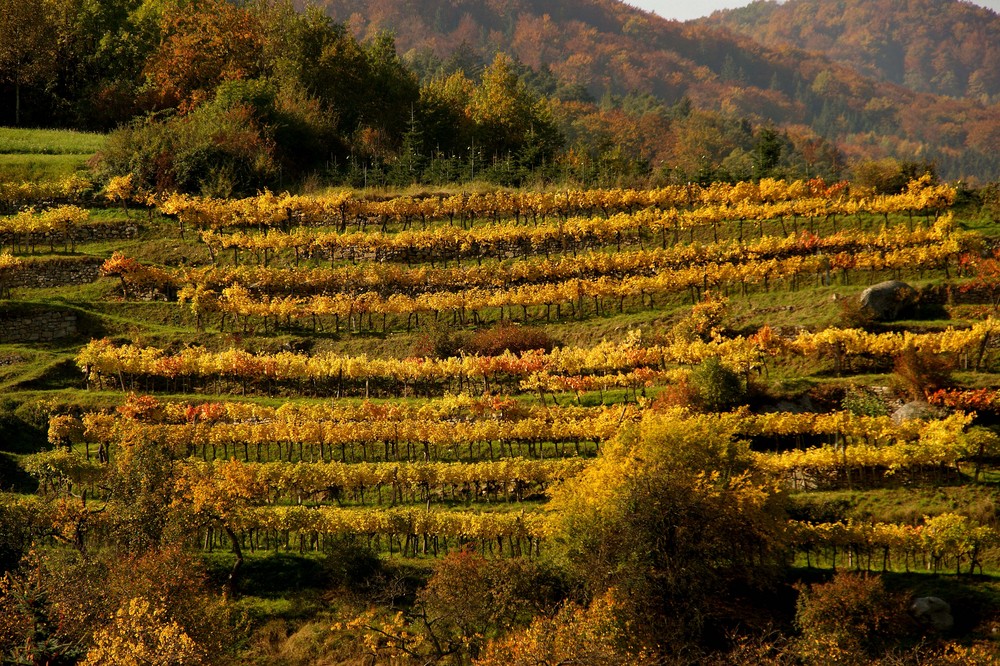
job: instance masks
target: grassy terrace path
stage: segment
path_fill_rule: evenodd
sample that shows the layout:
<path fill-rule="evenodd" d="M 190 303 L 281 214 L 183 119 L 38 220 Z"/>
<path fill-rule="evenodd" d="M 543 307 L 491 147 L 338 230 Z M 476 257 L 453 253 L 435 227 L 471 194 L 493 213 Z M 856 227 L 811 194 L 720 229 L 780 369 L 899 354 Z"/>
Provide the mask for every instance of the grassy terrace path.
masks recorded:
<path fill-rule="evenodd" d="M 104 145 L 105 135 L 67 130 L 44 130 L 0 127 L 0 180 L 41 180 L 59 178 L 87 169 L 87 163 Z"/>

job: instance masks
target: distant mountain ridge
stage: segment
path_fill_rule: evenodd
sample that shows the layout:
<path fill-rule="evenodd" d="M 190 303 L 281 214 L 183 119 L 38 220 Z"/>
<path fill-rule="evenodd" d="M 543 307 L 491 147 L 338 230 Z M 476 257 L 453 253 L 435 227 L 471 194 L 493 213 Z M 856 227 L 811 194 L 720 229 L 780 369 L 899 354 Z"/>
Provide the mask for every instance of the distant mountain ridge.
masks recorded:
<path fill-rule="evenodd" d="M 730 73 L 740 86 L 767 89 L 773 82 L 774 72 L 791 79 L 800 65 L 794 59 L 727 30 L 675 22 L 613 0 L 317 0 L 336 20 L 348 22 L 360 38 L 370 37 L 379 30 L 392 29 L 401 52 L 428 47 L 441 57 L 465 44 L 486 55 L 497 47 L 513 53 L 530 68 L 548 67 L 567 83 L 586 85 L 596 97 L 606 90 L 648 92 L 673 102 L 683 94 L 715 96 L 735 81 L 723 79 Z"/>
<path fill-rule="evenodd" d="M 725 27 L 720 21 L 678 23 L 612 0 L 318 0 L 330 16 L 346 23 L 362 39 L 385 29 L 395 31 L 399 52 L 412 55 L 430 51 L 442 58 L 464 45 L 485 57 L 497 49 L 507 51 L 532 68 L 547 68 L 564 83 L 584 86 L 597 98 L 606 91 L 650 93 L 672 104 L 686 97 L 698 108 L 718 110 L 781 126 L 806 128 L 841 144 L 848 156 L 894 156 L 937 161 L 945 173 L 1000 172 L 996 148 L 1000 143 L 1000 105 L 919 93 L 895 83 L 861 75 L 851 67 L 788 45 L 766 46 Z M 825 6 L 848 8 L 861 0 L 838 0 Z"/>
<path fill-rule="evenodd" d="M 743 8 L 718 12 L 699 22 L 704 25 L 728 28 L 749 36 L 767 46 L 790 46 L 825 55 L 831 59 L 855 68 L 864 75 L 906 86 L 914 91 L 961 97 L 971 97 L 985 102 L 1000 101 L 1000 15 L 990 9 L 955 0 L 791 0 L 780 4 L 771 0 L 759 0 Z"/>

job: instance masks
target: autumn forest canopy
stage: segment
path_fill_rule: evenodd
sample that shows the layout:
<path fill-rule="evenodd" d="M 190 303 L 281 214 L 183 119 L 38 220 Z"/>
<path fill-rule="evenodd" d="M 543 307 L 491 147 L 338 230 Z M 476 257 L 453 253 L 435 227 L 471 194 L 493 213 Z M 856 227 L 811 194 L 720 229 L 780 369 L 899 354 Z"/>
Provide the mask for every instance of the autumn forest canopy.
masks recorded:
<path fill-rule="evenodd" d="M 0 23 L 0 123 L 115 131 L 97 163 L 103 178 L 132 172 L 145 188 L 227 194 L 290 186 L 304 181 L 357 186 L 485 180 L 505 185 L 557 181 L 603 184 L 733 181 L 771 176 L 840 178 L 856 163 L 893 158 L 897 182 L 931 169 L 946 177 L 988 181 L 1000 174 L 996 145 L 1000 113 L 986 67 L 963 69 L 963 86 L 943 86 L 941 95 L 868 77 L 837 62 L 779 45 L 769 49 L 717 28 L 668 22 L 614 2 L 555 3 L 329 2 L 299 7 L 284 1 L 167 0 L 12 0 Z"/>

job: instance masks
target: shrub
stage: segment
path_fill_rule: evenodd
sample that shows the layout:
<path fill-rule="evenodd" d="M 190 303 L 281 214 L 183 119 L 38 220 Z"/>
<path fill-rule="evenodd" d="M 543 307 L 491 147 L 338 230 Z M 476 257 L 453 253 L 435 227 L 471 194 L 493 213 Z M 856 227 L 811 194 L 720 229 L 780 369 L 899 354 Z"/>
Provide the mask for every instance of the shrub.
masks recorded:
<path fill-rule="evenodd" d="M 707 410 L 714 411 L 723 411 L 738 405 L 745 399 L 746 391 L 738 374 L 734 371 L 724 366 L 718 358 L 710 357 L 702 362 L 692 375 L 692 379 L 702 407 Z"/>
<path fill-rule="evenodd" d="M 202 562 L 173 547 L 135 557 L 120 552 L 85 555 L 69 550 L 30 551 L 17 571 L 0 580 L 0 660 L 4 663 L 76 663 L 77 654 L 98 643 L 94 663 L 154 663 L 138 661 L 135 655 L 144 648 L 135 644 L 130 657 L 96 659 L 101 649 L 117 644 L 126 649 L 134 639 L 155 652 L 159 629 L 168 629 L 162 638 L 182 639 L 187 654 L 205 655 L 197 663 L 219 663 L 224 661 L 239 632 L 232 607 L 220 600 L 212 588 Z M 141 598 L 151 603 L 131 614 L 135 631 L 121 631 L 130 614 L 117 612 Z M 196 663 L 192 661 L 166 660 L 157 663 Z"/>
<path fill-rule="evenodd" d="M 477 655 L 484 637 L 504 632 L 526 623 L 527 619 L 538 613 L 549 613 L 563 596 L 562 582 L 547 566 L 528 559 L 489 560 L 477 553 L 465 550 L 449 554 L 439 563 L 427 584 L 418 595 L 418 604 L 437 630 L 451 639 L 468 647 L 473 656 Z"/>
<path fill-rule="evenodd" d="M 445 358 L 457 355 L 464 350 L 470 339 L 470 334 L 465 331 L 455 331 L 443 323 L 437 322 L 428 326 L 421 335 L 417 337 L 411 349 L 411 354 L 415 356 L 421 356 L 441 358 Z"/>
<path fill-rule="evenodd" d="M 931 352 L 919 350 L 912 346 L 908 346 L 894 359 L 893 378 L 899 390 L 912 400 L 925 400 L 928 396 L 936 391 L 951 385 L 951 373 L 954 368 L 951 361 L 940 355 Z"/>
<path fill-rule="evenodd" d="M 631 635 L 629 624 L 621 618 L 621 606 L 612 590 L 597 598 L 587 607 L 568 602 L 552 617 L 543 615 L 536 618 L 528 628 L 510 634 L 489 644 L 482 657 L 473 662 L 478 666 L 534 666 L 540 664 L 585 664 L 589 666 L 612 666 L 625 663 L 638 664 L 659 662 L 647 655 L 636 654 L 630 649 Z"/>
<path fill-rule="evenodd" d="M 5 493 L 0 496 L 0 578 L 8 571 L 14 569 L 30 547 L 34 539 L 43 531 L 42 526 L 37 518 L 24 503 L 16 501 L 9 495 Z"/>
<path fill-rule="evenodd" d="M 156 191 L 177 190 L 220 196 L 252 192 L 273 182 L 278 174 L 275 145 L 267 130 L 257 121 L 250 106 L 237 106 L 226 109 L 213 105 L 206 105 L 185 116 L 177 116 L 162 120 L 150 118 L 136 121 L 112 133 L 100 158 L 99 171 L 106 177 L 132 175 L 137 188 Z"/>
<path fill-rule="evenodd" d="M 700 394 L 697 386 L 692 383 L 691 373 L 682 375 L 675 381 L 665 386 L 657 396 L 653 404 L 653 408 L 658 411 L 666 410 L 672 407 L 683 407 L 698 408 L 700 404 Z"/>
<path fill-rule="evenodd" d="M 329 577 L 330 584 L 337 588 L 345 588 L 358 591 L 368 584 L 377 576 L 383 573 L 382 561 L 374 550 L 362 543 L 360 539 L 350 536 L 332 541 L 330 550 L 323 563 L 323 570 Z"/>
<path fill-rule="evenodd" d="M 842 408 L 850 412 L 855 415 L 864 416 L 884 416 L 888 414 L 888 409 L 884 401 L 873 391 L 869 388 L 852 386 L 845 393 L 842 403 Z"/>
<path fill-rule="evenodd" d="M 14 416 L 20 419 L 26 426 L 43 433 L 47 433 L 49 419 L 53 412 L 53 404 L 45 400 L 27 400 L 14 410 Z"/>
<path fill-rule="evenodd" d="M 722 324 L 729 315 L 728 298 L 723 297 L 718 298 L 713 294 L 706 291 L 702 301 L 694 305 L 689 314 L 680 319 L 673 327 L 671 331 L 674 337 L 684 340 L 692 340 L 699 339 L 707 341 L 722 329 Z"/>
<path fill-rule="evenodd" d="M 618 436 L 603 445 L 601 456 L 583 471 L 554 488 L 549 505 L 555 517 L 549 554 L 593 598 L 614 587 L 622 593 L 623 616 L 634 621 L 634 636 L 659 645 L 692 643 L 723 625 L 735 606 L 731 599 L 751 589 L 755 595 L 774 584 L 784 560 L 781 531 L 785 529 L 784 499 L 769 482 L 752 479 L 752 459 L 748 443 L 735 437 L 735 425 L 721 419 L 677 420 L 675 415 L 647 415 L 638 425 L 623 427 Z M 723 596 L 728 604 L 716 603 Z"/>
<path fill-rule="evenodd" d="M 838 302 L 840 310 L 840 317 L 844 325 L 851 328 L 855 328 L 868 329 L 874 325 L 876 321 L 872 310 L 861 306 L 859 298 L 855 297 L 848 297 L 846 298 L 841 298 Z"/>
<path fill-rule="evenodd" d="M 506 351 L 517 353 L 533 350 L 551 351 L 556 343 L 547 332 L 539 328 L 504 322 L 495 327 L 478 331 L 474 334 L 466 347 L 465 351 L 476 354 L 485 355 L 498 355 Z"/>
<path fill-rule="evenodd" d="M 905 595 L 890 592 L 885 589 L 881 577 L 840 572 L 828 583 L 799 588 L 795 621 L 802 634 L 798 644 L 798 651 L 807 664 L 867 664 L 905 641 L 916 630 L 907 613 L 907 599 Z"/>

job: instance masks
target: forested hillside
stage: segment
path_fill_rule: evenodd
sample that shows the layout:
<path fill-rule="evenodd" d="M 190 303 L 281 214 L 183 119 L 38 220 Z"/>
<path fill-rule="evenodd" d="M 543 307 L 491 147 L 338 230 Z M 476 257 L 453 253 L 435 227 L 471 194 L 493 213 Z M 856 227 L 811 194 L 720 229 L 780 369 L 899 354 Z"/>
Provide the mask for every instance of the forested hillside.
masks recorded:
<path fill-rule="evenodd" d="M 950 176 L 993 173 L 1000 113 L 996 105 L 936 97 L 860 74 L 855 69 L 786 45 L 764 46 L 750 38 L 701 23 L 680 24 L 611 0 L 586 0 L 582 2 L 515 0 L 491 2 L 428 0 L 320 0 L 320 4 L 337 20 L 346 21 L 361 38 L 387 28 L 395 32 L 401 51 L 416 60 L 427 59 L 428 52 L 443 58 L 464 46 L 483 56 L 498 48 L 509 51 L 532 68 L 546 68 L 566 84 L 585 87 L 595 99 L 610 93 L 640 92 L 652 94 L 670 103 L 688 97 L 698 109 L 707 109 L 809 130 L 836 141 L 851 157 L 881 157 L 887 154 L 935 161 Z M 936 38 L 934 53 L 925 53 L 929 70 L 938 51 L 957 53 L 973 46 L 956 23 L 957 36 Z M 916 8 L 899 21 L 916 25 L 923 21 Z M 982 63 L 991 62 L 988 49 L 975 49 Z M 827 14 L 837 15 L 840 5 L 824 6 Z"/>
<path fill-rule="evenodd" d="M 903 85 L 915 91 L 975 99 L 986 104 L 1000 100 L 1000 17 L 992 10 L 956 0 L 850 0 L 834 3 L 817 0 L 792 0 L 781 4 L 767 0 L 759 0 L 744 8 L 716 13 L 704 21 L 704 25 L 729 28 L 771 47 L 792 46 L 827 56 L 833 60 L 854 68 L 866 76 Z"/>

